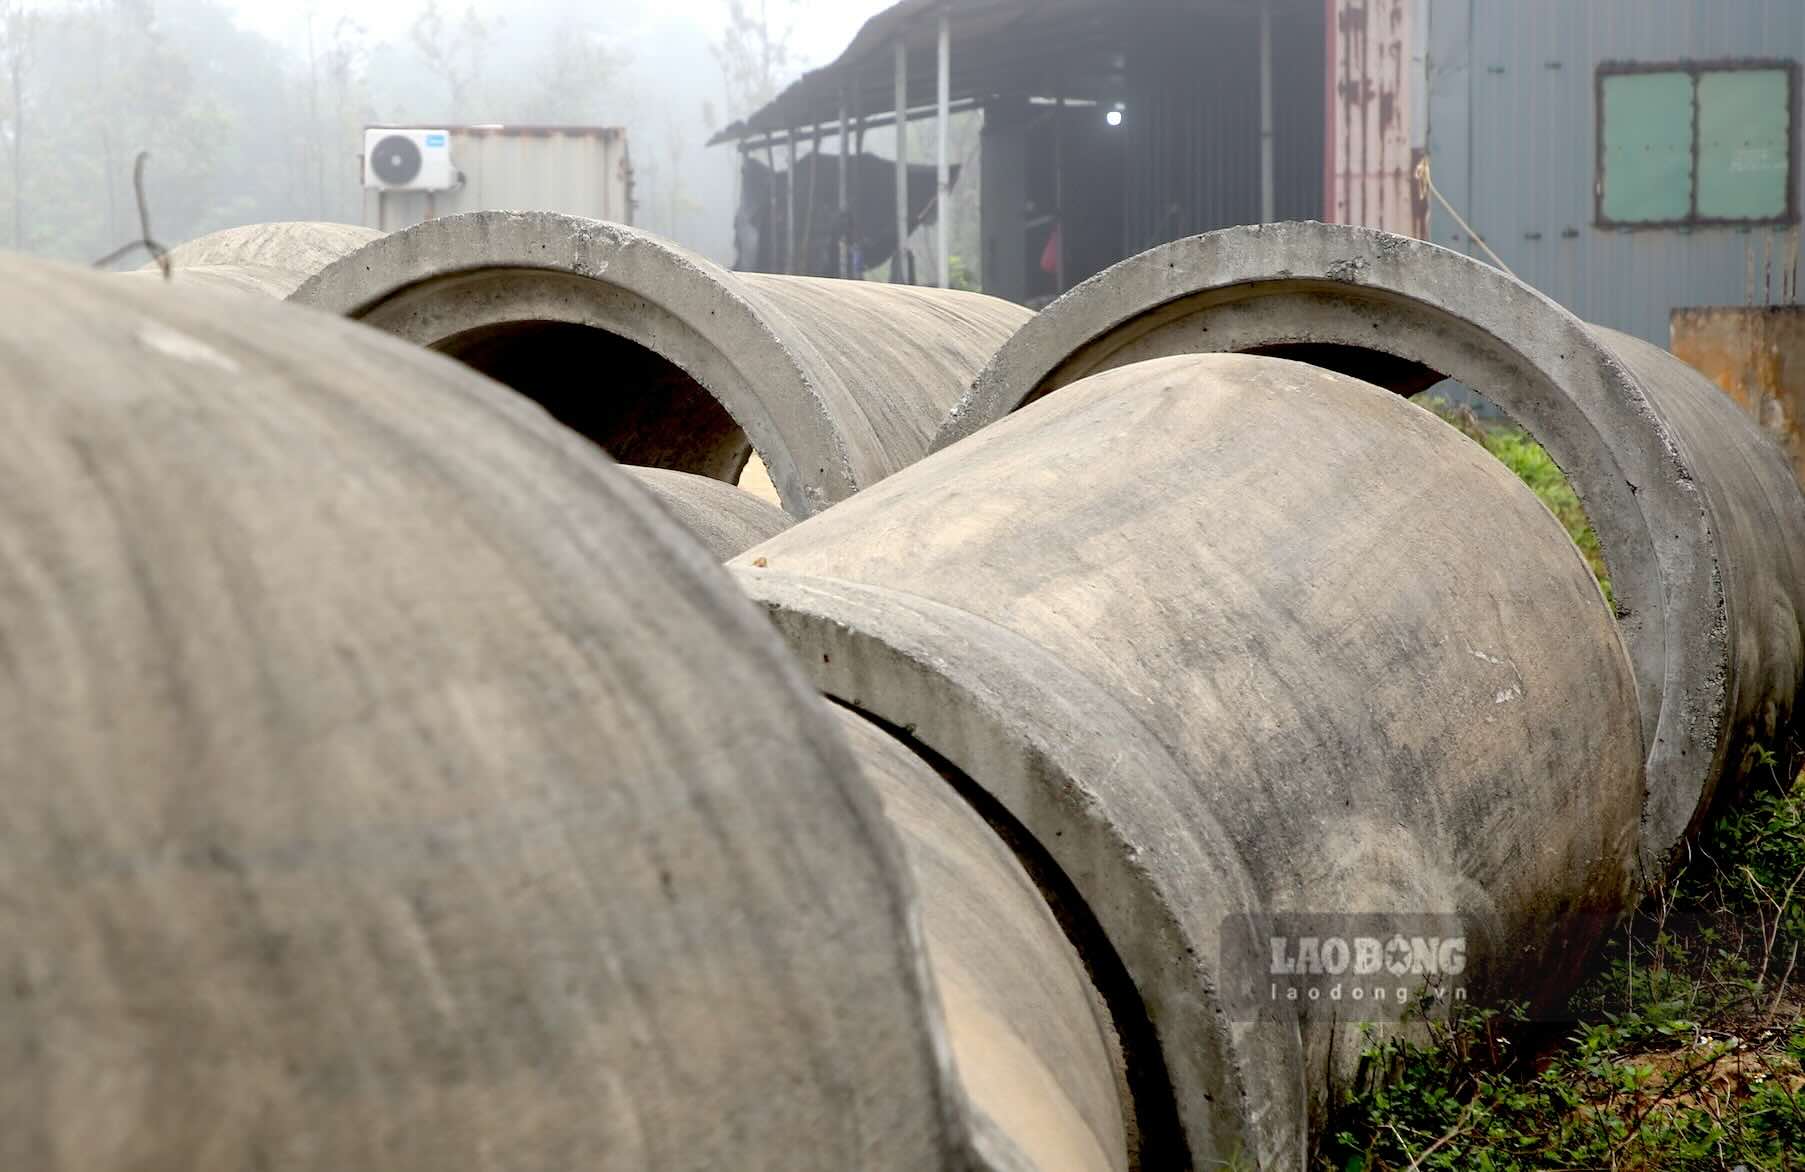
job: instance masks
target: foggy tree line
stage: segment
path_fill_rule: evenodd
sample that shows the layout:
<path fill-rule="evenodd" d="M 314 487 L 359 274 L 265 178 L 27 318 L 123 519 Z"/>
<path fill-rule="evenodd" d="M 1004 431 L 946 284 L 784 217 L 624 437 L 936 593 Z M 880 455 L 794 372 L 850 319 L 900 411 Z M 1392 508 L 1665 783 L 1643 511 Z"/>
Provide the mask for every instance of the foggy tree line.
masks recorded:
<path fill-rule="evenodd" d="M 799 0 L 719 0 L 720 22 L 711 33 L 630 0 L 416 0 L 402 34 L 376 38 L 355 19 L 322 14 L 317 0 L 291 0 L 297 36 L 283 43 L 245 27 L 229 0 L 0 0 L 0 246 L 85 263 L 139 236 L 131 166 L 139 151 L 151 153 L 145 181 L 154 236 L 167 246 L 225 227 L 269 219 L 361 220 L 361 130 L 367 123 L 435 124 L 481 122 L 625 125 L 637 177 L 638 223 L 724 261 L 731 257 L 739 159 L 731 148 L 705 149 L 712 133 L 769 101 L 807 65 L 792 46 L 807 6 Z M 955 251 L 976 254 L 976 174 L 960 184 Z M 966 162 L 977 124 L 956 126 L 954 158 Z M 932 158 L 931 125 L 911 128 L 916 159 Z M 894 139 L 880 130 L 867 148 L 887 155 Z"/>
<path fill-rule="evenodd" d="M 223 0 L 77 0 L 56 8 L 0 0 L 0 246 L 78 261 L 95 259 L 139 234 L 130 170 L 139 150 L 151 153 L 146 185 L 153 232 L 168 245 L 226 226 L 263 220 L 328 219 L 355 222 L 361 217 L 361 129 L 367 122 L 454 122 L 621 123 L 634 105 L 619 92 L 627 55 L 608 41 L 602 23 L 568 7 L 562 14 L 534 14 L 514 28 L 509 18 L 432 1 L 422 4 L 404 41 L 376 42 L 354 19 L 319 20 L 308 6 L 306 43 L 289 47 L 241 26 Z M 656 154 L 655 128 L 631 140 Z M 690 125 L 700 127 L 700 105 L 691 104 Z"/>

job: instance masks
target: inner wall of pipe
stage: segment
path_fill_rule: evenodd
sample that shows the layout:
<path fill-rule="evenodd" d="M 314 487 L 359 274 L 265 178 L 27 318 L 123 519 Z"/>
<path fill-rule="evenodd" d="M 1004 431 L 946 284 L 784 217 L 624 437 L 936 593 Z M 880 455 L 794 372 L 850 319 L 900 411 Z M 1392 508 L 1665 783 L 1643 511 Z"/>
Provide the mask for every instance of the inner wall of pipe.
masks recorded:
<path fill-rule="evenodd" d="M 594 442 L 621 463 L 683 471 L 737 484 L 746 468 L 752 447 L 743 430 L 715 397 L 673 363 L 633 341 L 587 325 L 547 321 L 522 321 L 483 326 L 445 339 L 433 348 L 535 400 L 559 421 Z"/>

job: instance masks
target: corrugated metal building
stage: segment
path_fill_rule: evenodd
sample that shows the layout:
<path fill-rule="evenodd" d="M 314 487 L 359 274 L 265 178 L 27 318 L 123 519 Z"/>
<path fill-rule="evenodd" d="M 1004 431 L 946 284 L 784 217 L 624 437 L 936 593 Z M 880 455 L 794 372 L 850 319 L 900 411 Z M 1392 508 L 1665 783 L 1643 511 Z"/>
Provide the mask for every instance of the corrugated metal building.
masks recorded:
<path fill-rule="evenodd" d="M 1586 319 L 1668 345 L 1670 310 L 1681 306 L 1758 304 L 1790 298 L 1799 254 L 1798 214 L 1805 171 L 1799 165 L 1799 62 L 1805 58 L 1805 0 L 1417 0 L 1427 50 L 1426 145 L 1436 187 L 1515 273 Z M 1439 205 L 1430 214 L 1431 240 L 1479 254 L 1467 235 Z"/>
<path fill-rule="evenodd" d="M 1519 276 L 1586 317 L 1666 345 L 1671 308 L 1793 300 L 1805 169 L 1800 166 L 1800 61 L 1805 58 L 1805 0 L 905 0 L 870 21 L 836 62 L 805 76 L 770 105 L 721 135 L 745 151 L 832 147 L 837 129 L 936 116 L 937 40 L 948 46 L 947 108 L 983 110 L 983 274 L 986 291 L 1037 304 L 1114 261 L 1175 237 L 1263 219 L 1320 218 L 1414 235 L 1485 257 L 1461 219 Z M 785 212 L 774 208 L 767 230 L 779 230 Z"/>
<path fill-rule="evenodd" d="M 770 104 L 716 136 L 777 171 L 780 159 L 800 177 L 812 169 L 804 151 L 860 155 L 865 131 L 972 109 L 983 111 L 981 266 L 985 291 L 1029 303 L 1041 302 L 1118 259 L 1173 237 L 1260 219 L 1318 217 L 1323 208 L 1328 36 L 1326 0 L 904 0 L 869 21 L 837 60 L 802 77 Z M 793 189 L 779 181 L 766 207 L 747 204 L 740 213 L 760 237 L 805 238 L 803 225 L 837 217 L 843 238 L 857 242 L 873 238 L 872 225 L 847 218 L 868 213 L 863 191 L 816 192 L 816 199 L 833 201 L 831 218 L 807 207 L 809 184 L 800 179 Z M 912 229 L 933 216 L 899 189 L 893 221 Z M 791 267 L 819 250 L 791 246 L 776 251 Z"/>

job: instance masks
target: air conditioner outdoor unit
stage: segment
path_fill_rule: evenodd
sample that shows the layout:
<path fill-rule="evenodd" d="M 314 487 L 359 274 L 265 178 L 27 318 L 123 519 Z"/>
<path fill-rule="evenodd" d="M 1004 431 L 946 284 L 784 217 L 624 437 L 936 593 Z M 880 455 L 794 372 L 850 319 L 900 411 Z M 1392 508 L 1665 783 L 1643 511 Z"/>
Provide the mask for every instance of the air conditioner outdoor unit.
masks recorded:
<path fill-rule="evenodd" d="M 457 187 L 461 178 L 451 159 L 449 134 L 446 130 L 375 128 L 366 130 L 364 148 L 364 186 L 369 189 L 389 191 L 446 191 Z"/>

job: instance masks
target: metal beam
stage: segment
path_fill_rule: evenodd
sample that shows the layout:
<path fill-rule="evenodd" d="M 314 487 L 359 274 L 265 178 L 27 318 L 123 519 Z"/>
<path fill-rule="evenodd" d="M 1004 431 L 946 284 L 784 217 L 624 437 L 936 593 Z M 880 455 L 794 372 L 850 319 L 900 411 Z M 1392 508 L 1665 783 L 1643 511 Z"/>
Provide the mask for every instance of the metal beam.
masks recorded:
<path fill-rule="evenodd" d="M 795 270 L 796 246 L 796 132 L 793 128 L 788 136 L 787 149 L 786 209 L 785 236 L 785 256 L 782 271 L 787 274 L 793 274 Z"/>
<path fill-rule="evenodd" d="M 1261 219 L 1265 224 L 1276 220 L 1275 139 L 1273 84 L 1273 53 L 1271 0 L 1261 0 L 1259 17 L 1261 174 Z"/>
<path fill-rule="evenodd" d="M 835 224 L 836 248 L 836 274 L 843 278 L 850 277 L 851 238 L 849 230 L 849 174 L 851 163 L 849 156 L 849 143 L 850 131 L 848 119 L 849 98 L 847 90 L 842 88 L 839 116 L 839 164 L 837 216 Z"/>
<path fill-rule="evenodd" d="M 909 233 L 907 110 L 908 92 L 908 45 L 900 33 L 895 42 L 895 170 L 897 237 L 891 275 L 892 283 L 906 283 L 907 277 L 904 257 Z"/>
<path fill-rule="evenodd" d="M 760 132 L 741 140 L 726 140 L 740 144 L 742 150 L 761 150 L 767 143 L 781 146 L 789 140 L 788 131 L 775 130 L 768 133 Z M 860 128 L 875 129 L 895 125 L 894 109 L 861 117 L 855 114 L 852 118 L 852 130 L 856 134 Z M 906 119 L 914 121 L 937 116 L 937 104 L 909 108 Z M 957 113 L 981 109 L 983 104 L 979 99 L 954 99 L 950 105 L 951 112 Z M 1096 106 L 1097 102 L 1090 99 L 1066 99 L 1069 106 Z M 1055 99 L 1037 97 L 1029 100 L 1036 105 L 1051 105 Z M 839 129 L 832 120 L 823 122 L 824 133 L 830 133 Z"/>

